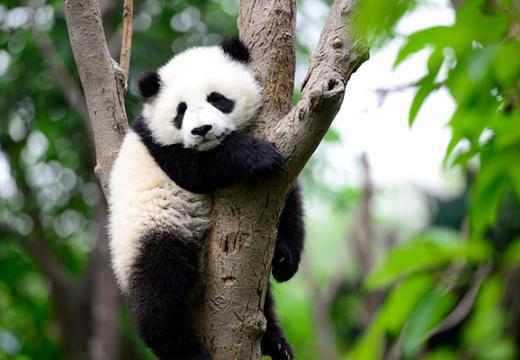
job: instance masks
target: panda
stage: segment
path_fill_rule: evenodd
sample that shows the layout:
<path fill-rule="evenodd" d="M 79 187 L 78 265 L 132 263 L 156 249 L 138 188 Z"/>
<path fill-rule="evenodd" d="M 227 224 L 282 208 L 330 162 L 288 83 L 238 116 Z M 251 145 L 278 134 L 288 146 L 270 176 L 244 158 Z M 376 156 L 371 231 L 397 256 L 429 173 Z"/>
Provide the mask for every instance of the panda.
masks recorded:
<path fill-rule="evenodd" d="M 148 347 L 161 359 L 211 359 L 194 324 L 193 299 L 202 273 L 208 232 L 211 226 L 212 194 L 216 189 L 229 186 L 239 181 L 262 181 L 281 171 L 283 159 L 274 145 L 244 132 L 252 122 L 262 103 L 262 90 L 248 64 L 250 56 L 247 48 L 238 38 L 227 38 L 220 45 L 190 48 L 176 55 L 158 70 L 145 73 L 138 82 L 138 89 L 144 101 L 143 110 L 126 134 L 110 175 L 109 226 L 111 261 L 118 284 L 128 301 L 138 333 Z M 299 190 L 296 185 L 288 197 L 280 219 L 272 269 L 273 277 L 280 282 L 290 279 L 298 269 L 304 242 L 303 210 Z M 277 322 L 272 294 L 269 286 L 264 308 L 267 325 L 261 344 L 263 354 L 275 359 L 293 359 L 293 352 Z"/>

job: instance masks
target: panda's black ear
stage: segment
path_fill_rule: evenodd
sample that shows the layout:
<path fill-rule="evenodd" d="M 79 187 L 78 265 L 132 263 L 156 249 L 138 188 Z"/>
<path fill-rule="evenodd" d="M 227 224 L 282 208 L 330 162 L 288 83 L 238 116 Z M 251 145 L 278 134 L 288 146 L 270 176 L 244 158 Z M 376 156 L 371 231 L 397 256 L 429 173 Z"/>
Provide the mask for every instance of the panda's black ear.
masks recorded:
<path fill-rule="evenodd" d="M 155 71 L 147 71 L 140 76 L 138 80 L 138 89 L 141 96 L 144 100 L 148 100 L 158 94 L 161 86 L 161 80 L 159 74 Z"/>
<path fill-rule="evenodd" d="M 242 63 L 249 63 L 250 57 L 249 50 L 245 44 L 237 37 L 232 37 L 230 38 L 226 38 L 221 42 L 221 46 L 224 52 L 230 56 L 235 60 Z"/>

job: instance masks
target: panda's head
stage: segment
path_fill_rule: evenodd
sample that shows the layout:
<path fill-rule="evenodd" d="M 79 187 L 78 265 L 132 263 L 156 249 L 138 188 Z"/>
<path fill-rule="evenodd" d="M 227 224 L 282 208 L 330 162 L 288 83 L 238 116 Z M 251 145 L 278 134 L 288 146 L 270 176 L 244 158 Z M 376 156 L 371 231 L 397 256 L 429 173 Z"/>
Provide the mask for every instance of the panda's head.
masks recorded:
<path fill-rule="evenodd" d="M 248 65 L 249 59 L 249 51 L 239 39 L 227 39 L 219 46 L 191 48 L 175 56 L 165 65 L 157 70 L 144 74 L 139 81 L 138 85 L 141 96 L 145 99 L 143 116 L 155 141 L 162 145 L 181 144 L 185 147 L 201 151 L 209 150 L 219 145 L 224 138 L 234 131 L 245 128 L 254 116 L 262 103 L 261 88 Z"/>

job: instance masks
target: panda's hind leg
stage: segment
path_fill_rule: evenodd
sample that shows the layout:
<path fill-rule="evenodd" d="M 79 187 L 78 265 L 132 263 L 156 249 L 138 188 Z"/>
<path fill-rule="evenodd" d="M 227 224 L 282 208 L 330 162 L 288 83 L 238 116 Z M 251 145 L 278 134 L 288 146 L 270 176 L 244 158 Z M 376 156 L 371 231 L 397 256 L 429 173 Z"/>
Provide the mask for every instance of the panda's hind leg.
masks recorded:
<path fill-rule="evenodd" d="M 171 233 L 152 233 L 147 235 L 142 239 L 140 251 L 135 260 L 130 278 L 128 296 L 133 317 L 139 334 L 149 348 L 162 360 L 186 359 L 193 360 L 208 360 L 210 356 L 193 325 L 193 314 L 190 302 L 192 290 L 200 275 L 198 269 L 200 249 L 200 245 L 196 242 Z"/>
<path fill-rule="evenodd" d="M 293 350 L 283 334 L 283 330 L 279 327 L 277 316 L 275 312 L 275 306 L 270 283 L 268 286 L 264 307 L 264 314 L 267 324 L 265 333 L 261 341 L 262 354 L 270 356 L 274 360 L 294 360 L 294 355 Z"/>

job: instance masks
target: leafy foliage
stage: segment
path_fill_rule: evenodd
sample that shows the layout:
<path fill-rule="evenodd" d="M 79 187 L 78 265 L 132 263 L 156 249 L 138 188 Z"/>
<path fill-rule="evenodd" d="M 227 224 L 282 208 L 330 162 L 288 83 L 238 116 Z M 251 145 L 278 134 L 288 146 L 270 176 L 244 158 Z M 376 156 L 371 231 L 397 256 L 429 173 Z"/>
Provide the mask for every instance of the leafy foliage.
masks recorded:
<path fill-rule="evenodd" d="M 353 352 L 358 355 L 366 351 L 366 347 L 378 347 L 367 359 L 380 358 L 385 351 L 385 342 L 390 342 L 398 336 L 397 350 L 405 358 L 416 358 L 420 351 L 428 350 L 429 358 L 512 359 L 519 355 L 512 338 L 517 332 L 507 330 L 520 325 L 506 314 L 516 314 L 514 307 L 503 305 L 511 284 L 503 280 L 507 273 L 516 273 L 520 265 L 516 256 L 518 245 L 518 229 L 511 226 L 517 222 L 508 214 L 518 208 L 506 205 L 520 197 L 518 167 L 520 156 L 520 109 L 518 100 L 520 95 L 520 9 L 517 1 L 464 0 L 456 3 L 454 24 L 446 26 L 434 26 L 402 36 L 403 44 L 395 60 L 396 67 L 418 52 L 428 52 L 427 74 L 416 82 L 417 91 L 410 108 L 408 121 L 411 126 L 425 101 L 433 92 L 441 88 L 448 90 L 457 107 L 449 123 L 452 135 L 445 157 L 446 166 L 458 166 L 468 169 L 478 166 L 475 179 L 470 185 L 470 199 L 467 217 L 469 228 L 467 239 L 456 233 L 435 232 L 422 234 L 393 249 L 382 264 L 365 281 L 370 289 L 392 286 L 385 305 Z M 366 0 L 360 6 L 358 29 L 372 39 L 375 46 L 381 46 L 396 37 L 395 28 L 401 18 L 419 3 L 411 0 L 389 4 L 378 2 L 378 13 L 388 13 L 385 20 L 369 15 L 375 5 L 374 1 Z M 455 338 L 441 347 L 436 347 L 435 334 L 429 332 L 447 319 L 456 307 L 468 311 L 458 322 Z M 478 286 L 475 269 L 493 265 L 493 273 Z M 477 291 L 476 299 L 469 303 L 471 291 Z M 474 278 L 470 283 L 467 277 L 470 273 Z M 376 333 L 378 341 L 370 340 Z M 509 269 L 502 266 L 504 262 L 510 265 Z"/>

